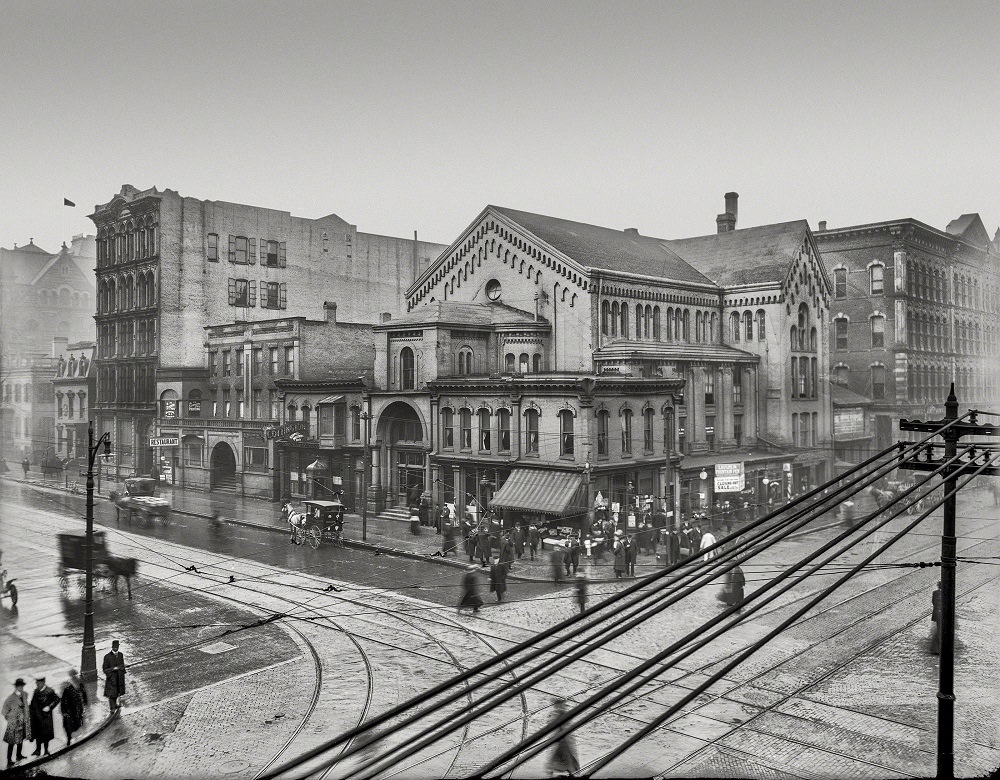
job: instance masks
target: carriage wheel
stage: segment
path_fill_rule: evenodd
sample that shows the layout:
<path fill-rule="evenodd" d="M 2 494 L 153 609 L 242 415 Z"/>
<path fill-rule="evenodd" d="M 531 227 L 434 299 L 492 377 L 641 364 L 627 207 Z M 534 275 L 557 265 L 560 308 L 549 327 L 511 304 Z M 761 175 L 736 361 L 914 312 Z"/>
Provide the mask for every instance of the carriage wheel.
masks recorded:
<path fill-rule="evenodd" d="M 322 537 L 322 531 L 318 526 L 313 525 L 308 527 L 305 533 L 307 542 L 313 549 L 317 549 L 320 545 Z"/>

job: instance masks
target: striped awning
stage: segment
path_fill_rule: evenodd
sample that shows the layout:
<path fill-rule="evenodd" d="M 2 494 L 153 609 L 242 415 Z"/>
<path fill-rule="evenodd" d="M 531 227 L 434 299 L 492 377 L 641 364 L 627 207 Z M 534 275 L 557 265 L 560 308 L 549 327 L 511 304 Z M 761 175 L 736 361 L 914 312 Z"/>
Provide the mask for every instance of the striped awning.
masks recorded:
<path fill-rule="evenodd" d="M 323 405 L 327 405 L 334 404 L 344 401 L 344 395 L 331 395 L 325 397 L 317 402 L 316 406 Z"/>
<path fill-rule="evenodd" d="M 509 509 L 555 515 L 564 515 L 568 512 L 579 511 L 582 505 L 579 499 L 583 479 L 580 473 L 534 469 L 514 469 L 507 480 L 490 501 L 491 506 Z"/>

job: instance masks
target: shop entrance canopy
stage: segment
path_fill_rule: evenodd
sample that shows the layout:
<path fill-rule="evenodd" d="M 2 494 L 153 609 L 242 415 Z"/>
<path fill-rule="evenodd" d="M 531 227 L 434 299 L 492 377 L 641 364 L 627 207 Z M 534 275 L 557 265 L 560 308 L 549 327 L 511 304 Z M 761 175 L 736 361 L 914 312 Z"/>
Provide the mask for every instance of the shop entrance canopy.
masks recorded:
<path fill-rule="evenodd" d="M 494 507 L 553 515 L 563 515 L 580 511 L 582 506 L 579 498 L 583 477 L 578 473 L 529 469 L 514 469 L 503 486 L 492 498 L 490 505 Z"/>

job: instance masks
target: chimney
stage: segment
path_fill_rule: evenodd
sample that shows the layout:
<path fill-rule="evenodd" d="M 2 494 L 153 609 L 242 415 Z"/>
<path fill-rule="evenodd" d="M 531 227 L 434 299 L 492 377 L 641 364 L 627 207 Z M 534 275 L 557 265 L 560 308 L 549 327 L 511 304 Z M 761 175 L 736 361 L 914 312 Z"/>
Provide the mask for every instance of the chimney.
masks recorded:
<path fill-rule="evenodd" d="M 725 213 L 717 215 L 717 232 L 720 233 L 735 231 L 737 222 L 737 206 L 738 194 L 734 192 L 725 193 Z"/>
<path fill-rule="evenodd" d="M 823 220 L 821 220 L 818 224 L 818 231 L 825 231 L 827 228 L 827 221 Z"/>
<path fill-rule="evenodd" d="M 624 231 L 625 234 L 638 237 L 639 236 L 639 232 L 637 228 L 626 228 Z"/>
<path fill-rule="evenodd" d="M 392 316 L 390 312 L 381 312 L 380 315 L 380 322 L 385 323 L 390 321 Z"/>
<path fill-rule="evenodd" d="M 51 357 L 56 358 L 66 349 L 68 342 L 68 337 L 56 336 L 52 338 L 52 353 Z"/>
<path fill-rule="evenodd" d="M 323 305 L 324 311 L 324 320 L 327 322 L 337 323 L 337 303 L 335 302 L 324 301 Z"/>

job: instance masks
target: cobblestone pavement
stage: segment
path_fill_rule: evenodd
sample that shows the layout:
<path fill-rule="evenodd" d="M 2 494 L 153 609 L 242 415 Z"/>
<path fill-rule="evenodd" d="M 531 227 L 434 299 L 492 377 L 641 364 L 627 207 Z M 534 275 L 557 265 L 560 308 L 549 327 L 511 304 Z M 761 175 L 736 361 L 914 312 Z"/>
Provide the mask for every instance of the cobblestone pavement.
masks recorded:
<path fill-rule="evenodd" d="M 139 683 L 121 721 L 63 763 L 52 762 L 47 771 L 86 777 L 252 777 L 271 762 L 295 755 L 572 614 L 574 603 L 565 587 L 539 598 L 492 605 L 474 619 L 405 595 L 343 583 L 167 543 L 152 549 L 138 540 L 128 553 L 143 560 L 143 583 L 171 592 L 160 598 L 165 614 L 186 614 L 191 591 L 223 608 L 251 609 L 261 616 L 281 612 L 289 617 L 245 632 L 248 637 L 269 629 L 275 638 L 254 643 L 290 648 L 239 670 L 239 658 L 252 656 L 248 643 L 216 656 L 228 679 L 157 702 L 150 684 Z M 777 640 L 688 705 L 638 747 L 620 756 L 604 773 L 609 776 L 850 777 L 933 776 L 934 770 L 937 665 L 926 649 L 934 569 L 875 569 L 850 581 L 835 598 L 816 607 Z M 555 698 L 581 699 L 720 611 L 713 588 L 707 588 L 508 702 L 457 735 L 408 759 L 401 777 L 440 777 L 465 775 L 548 719 Z M 995 659 L 999 645 L 996 567 L 963 563 L 959 569 L 960 648 L 956 664 L 956 763 L 960 776 L 979 775 L 1000 764 L 999 717 L 990 705 L 1000 691 Z M 709 645 L 582 729 L 576 740 L 583 765 L 604 756 L 616 743 L 680 699 L 737 650 L 777 625 L 808 594 L 833 579 L 819 574 L 733 631 L 732 638 Z M 980 492 L 960 501 L 960 555 L 986 558 L 999 555 L 994 511 Z M 747 564 L 748 593 L 833 530 L 823 530 L 760 554 Z M 883 562 L 937 560 L 940 520 L 931 520 L 884 556 Z M 515 771 L 516 778 L 544 775 L 542 755 Z M 622 583 L 595 584 L 592 599 L 619 589 Z M 407 740 L 402 731 L 386 740 L 389 747 Z M 324 589 L 331 584 L 350 592 L 345 596 Z M 198 570 L 177 572 L 184 561 Z"/>

